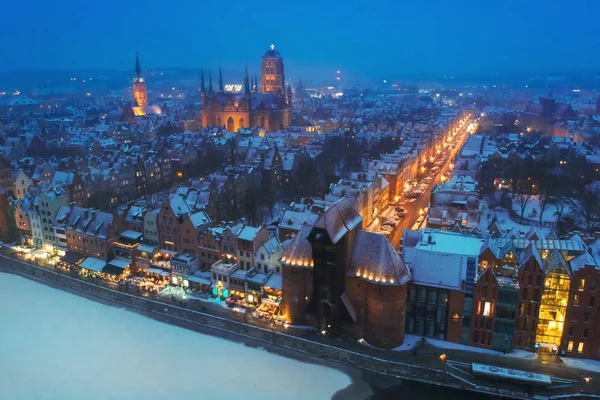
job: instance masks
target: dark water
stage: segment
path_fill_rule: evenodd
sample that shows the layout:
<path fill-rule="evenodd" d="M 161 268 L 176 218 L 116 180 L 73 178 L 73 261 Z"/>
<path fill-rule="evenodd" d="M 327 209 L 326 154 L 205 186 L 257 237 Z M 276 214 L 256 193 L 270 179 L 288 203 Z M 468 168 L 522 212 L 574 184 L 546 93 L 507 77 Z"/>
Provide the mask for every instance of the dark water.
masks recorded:
<path fill-rule="evenodd" d="M 402 383 L 388 388 L 380 388 L 372 387 L 374 394 L 370 400 L 412 399 L 419 400 L 439 399 L 448 400 L 476 400 L 499 399 L 499 397 L 485 395 L 477 393 L 452 389 L 434 385 L 430 385 L 418 382 L 408 381 L 402 381 Z"/>

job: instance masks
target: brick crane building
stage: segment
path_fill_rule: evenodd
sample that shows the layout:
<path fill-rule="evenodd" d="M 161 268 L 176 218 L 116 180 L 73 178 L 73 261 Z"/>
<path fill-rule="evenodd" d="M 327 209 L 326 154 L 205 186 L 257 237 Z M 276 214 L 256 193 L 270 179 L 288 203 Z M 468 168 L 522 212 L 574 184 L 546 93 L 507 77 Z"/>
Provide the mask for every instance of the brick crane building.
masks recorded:
<path fill-rule="evenodd" d="M 313 226 L 304 224 L 281 257 L 282 268 L 283 312 L 292 324 L 313 325 L 333 337 L 347 335 L 357 338 L 363 338 L 372 345 L 384 348 L 395 348 L 402 344 L 404 339 L 404 322 L 407 285 L 411 278 L 410 273 L 387 239 L 382 235 L 361 230 L 362 218 L 353 207 L 351 200 L 343 198 L 331 206 L 324 212 Z"/>

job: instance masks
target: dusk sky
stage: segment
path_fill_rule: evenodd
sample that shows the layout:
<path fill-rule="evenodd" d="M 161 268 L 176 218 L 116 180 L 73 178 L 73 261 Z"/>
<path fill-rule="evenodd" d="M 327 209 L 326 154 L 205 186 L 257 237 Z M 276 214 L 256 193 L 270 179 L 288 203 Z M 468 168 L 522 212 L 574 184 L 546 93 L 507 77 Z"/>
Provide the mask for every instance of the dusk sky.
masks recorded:
<path fill-rule="evenodd" d="M 23 68 L 47 69 L 88 68 L 132 69 L 136 50 L 140 55 L 143 67 L 152 68 L 170 66 L 217 69 L 220 63 L 227 70 L 241 69 L 247 55 L 250 70 L 258 72 L 259 58 L 272 42 L 285 59 L 288 76 L 294 79 L 299 75 L 322 78 L 334 75 L 339 68 L 347 80 L 378 79 L 408 75 L 492 75 L 496 73 L 528 72 L 543 73 L 600 69 L 600 2 L 596 0 L 566 2 L 557 0 L 507 1 L 371 1 L 367 2 L 347 1 L 213 1 L 179 0 L 174 2 L 150 0 L 136 2 L 111 0 L 96 2 L 73 0 L 50 2 L 37 0 L 33 3 L 11 1 L 4 6 L 3 38 L 0 42 L 1 72 Z"/>

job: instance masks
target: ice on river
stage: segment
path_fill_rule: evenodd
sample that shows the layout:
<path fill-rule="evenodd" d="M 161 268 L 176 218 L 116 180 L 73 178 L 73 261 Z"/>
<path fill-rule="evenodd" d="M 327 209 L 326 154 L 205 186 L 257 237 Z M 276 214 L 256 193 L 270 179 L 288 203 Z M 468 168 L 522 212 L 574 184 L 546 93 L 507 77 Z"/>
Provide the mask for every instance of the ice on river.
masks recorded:
<path fill-rule="evenodd" d="M 0 273 L 0 398 L 16 400 L 25 399 L 128 399 L 262 399 L 330 399 L 334 393 L 352 383 L 349 376 L 340 371 L 323 366 L 305 363 L 208 335 L 202 334 L 159 322 L 130 311 L 102 304 L 13 275 Z"/>

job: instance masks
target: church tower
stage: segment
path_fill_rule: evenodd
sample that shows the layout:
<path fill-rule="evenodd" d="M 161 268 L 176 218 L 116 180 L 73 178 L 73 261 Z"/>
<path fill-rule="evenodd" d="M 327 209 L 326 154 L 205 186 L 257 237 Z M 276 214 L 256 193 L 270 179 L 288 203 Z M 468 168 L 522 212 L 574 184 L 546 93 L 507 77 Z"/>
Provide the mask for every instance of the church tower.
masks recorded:
<path fill-rule="evenodd" d="M 285 89 L 284 68 L 283 59 L 272 44 L 262 57 L 262 79 L 261 83 L 262 93 L 285 94 Z"/>
<path fill-rule="evenodd" d="M 137 106 L 142 107 L 147 106 L 148 102 L 147 95 L 146 84 L 144 78 L 142 77 L 140 64 L 138 55 L 136 52 L 136 57 L 135 76 L 133 82 L 133 93 Z"/>

